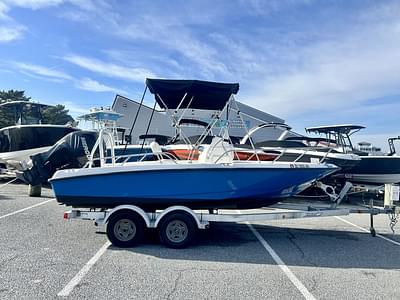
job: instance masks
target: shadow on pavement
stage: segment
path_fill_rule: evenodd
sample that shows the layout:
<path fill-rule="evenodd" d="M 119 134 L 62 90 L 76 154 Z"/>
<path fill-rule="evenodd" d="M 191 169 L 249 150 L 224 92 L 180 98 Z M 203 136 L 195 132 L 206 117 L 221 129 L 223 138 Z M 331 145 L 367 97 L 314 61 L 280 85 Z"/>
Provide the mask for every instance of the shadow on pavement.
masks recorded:
<path fill-rule="evenodd" d="M 259 225 L 253 225 L 264 239 L 265 239 L 288 266 L 336 268 L 345 269 L 349 268 L 386 269 L 396 270 L 400 269 L 399 246 L 393 245 L 379 238 L 373 237 L 368 233 L 335 230 L 313 229 L 294 229 L 286 227 Z M 111 246 L 109 251 L 127 251 L 138 254 L 143 254 L 169 260 L 186 260 L 210 262 L 219 262 L 257 264 L 275 264 L 269 254 L 245 224 L 233 224 L 213 223 L 209 230 L 200 230 L 192 246 L 185 249 L 169 249 L 160 244 L 156 229 L 149 231 L 143 244 L 131 249 L 122 249 Z"/>

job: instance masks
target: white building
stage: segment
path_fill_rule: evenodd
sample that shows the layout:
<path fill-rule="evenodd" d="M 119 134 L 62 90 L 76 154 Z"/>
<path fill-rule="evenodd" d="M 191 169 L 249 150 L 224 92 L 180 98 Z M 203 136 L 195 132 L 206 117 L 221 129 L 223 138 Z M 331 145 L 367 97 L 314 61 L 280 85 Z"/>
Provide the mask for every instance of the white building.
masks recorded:
<path fill-rule="evenodd" d="M 385 153 L 383 153 L 381 148 L 373 146 L 370 142 L 365 142 L 365 141 L 363 142 L 359 142 L 358 145 L 358 150 L 368 153 L 368 155 L 382 155 Z"/>

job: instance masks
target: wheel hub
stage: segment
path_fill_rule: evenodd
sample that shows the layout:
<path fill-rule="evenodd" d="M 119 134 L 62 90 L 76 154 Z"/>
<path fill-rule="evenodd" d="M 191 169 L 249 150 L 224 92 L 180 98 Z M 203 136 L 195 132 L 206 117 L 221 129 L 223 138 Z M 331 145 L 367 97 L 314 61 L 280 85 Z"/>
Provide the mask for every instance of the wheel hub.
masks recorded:
<path fill-rule="evenodd" d="M 166 234 L 169 240 L 178 243 L 183 241 L 187 238 L 188 234 L 188 228 L 185 222 L 184 222 L 180 220 L 174 220 L 169 223 L 166 230 Z"/>
<path fill-rule="evenodd" d="M 135 223 L 131 220 L 127 219 L 122 219 L 117 222 L 116 223 L 114 227 L 114 233 L 117 238 L 122 241 L 128 241 L 132 239 L 136 234 L 136 227 Z"/>

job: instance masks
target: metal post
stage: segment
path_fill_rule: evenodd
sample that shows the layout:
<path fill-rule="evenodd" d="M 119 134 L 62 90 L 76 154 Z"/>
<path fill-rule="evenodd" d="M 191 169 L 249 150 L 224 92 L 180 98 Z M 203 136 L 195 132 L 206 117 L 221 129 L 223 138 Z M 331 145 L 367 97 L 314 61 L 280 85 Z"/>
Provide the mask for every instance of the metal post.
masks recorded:
<path fill-rule="evenodd" d="M 147 91 L 147 84 L 146 86 L 142 96 L 138 110 L 137 110 L 135 118 L 129 133 L 130 139 L 135 125 L 141 108 L 143 104 L 144 98 Z M 127 142 L 122 153 L 122 155 L 124 155 L 126 151 L 128 145 Z"/>
<path fill-rule="evenodd" d="M 142 149 L 143 150 L 146 138 L 147 135 L 151 124 L 155 109 L 157 102 L 155 101 L 151 115 L 149 121 L 148 125 L 146 129 L 145 137 L 144 138 L 141 146 L 140 153 L 142 153 Z"/>
<path fill-rule="evenodd" d="M 370 202 L 370 206 L 371 210 L 370 215 L 370 232 L 373 237 L 377 236 L 376 235 L 376 232 L 374 228 L 374 224 L 373 215 L 374 217 L 373 208 L 373 200 L 371 197 Z"/>

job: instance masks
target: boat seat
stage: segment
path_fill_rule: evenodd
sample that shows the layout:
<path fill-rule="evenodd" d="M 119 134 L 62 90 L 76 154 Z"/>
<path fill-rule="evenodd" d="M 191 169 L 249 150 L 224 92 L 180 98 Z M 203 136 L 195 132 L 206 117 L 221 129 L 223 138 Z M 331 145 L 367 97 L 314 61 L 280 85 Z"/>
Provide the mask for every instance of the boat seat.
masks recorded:
<path fill-rule="evenodd" d="M 214 137 L 210 145 L 203 145 L 204 149 L 199 156 L 198 161 L 202 163 L 217 163 L 215 162 L 224 163 L 232 163 L 234 157 L 233 150 L 233 146 L 225 141 L 222 137 Z"/>
<path fill-rule="evenodd" d="M 163 150 L 159 144 L 156 142 L 154 141 L 149 144 L 152 154 L 160 161 L 167 159 L 174 160 L 178 159 L 169 153 L 164 151 Z"/>
<path fill-rule="evenodd" d="M 162 150 L 160 146 L 157 142 L 154 141 L 149 144 L 151 145 L 149 145 L 152 152 L 154 156 L 156 156 L 158 160 L 162 160 L 163 158 L 162 154 Z"/>

